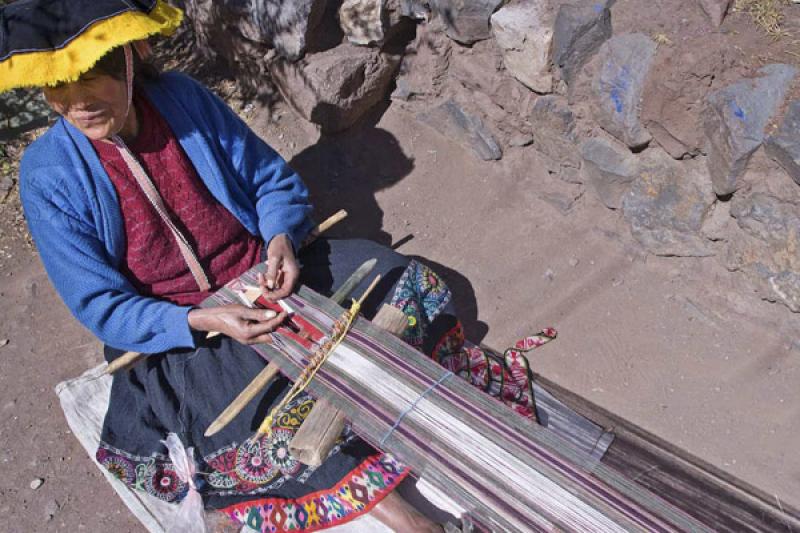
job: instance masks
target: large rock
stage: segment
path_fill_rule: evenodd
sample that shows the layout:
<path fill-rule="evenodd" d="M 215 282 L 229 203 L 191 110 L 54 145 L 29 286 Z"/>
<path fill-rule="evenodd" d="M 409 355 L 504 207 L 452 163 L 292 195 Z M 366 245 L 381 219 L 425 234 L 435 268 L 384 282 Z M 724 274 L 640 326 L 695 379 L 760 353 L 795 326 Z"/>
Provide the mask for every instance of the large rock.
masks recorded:
<path fill-rule="evenodd" d="M 715 27 L 719 27 L 724 19 L 729 9 L 733 3 L 733 0 L 699 0 L 700 5 L 703 10 L 708 16 L 710 20 Z"/>
<path fill-rule="evenodd" d="M 339 10 L 339 23 L 347 39 L 353 44 L 366 45 L 382 42 L 385 36 L 384 25 L 384 0 L 345 0 Z"/>
<path fill-rule="evenodd" d="M 482 160 L 499 160 L 502 156 L 502 151 L 491 133 L 477 116 L 464 110 L 459 104 L 452 100 L 448 101 L 430 110 L 418 114 L 417 119 L 434 129 L 446 137 L 471 150 Z"/>
<path fill-rule="evenodd" d="M 505 6 L 491 16 L 491 29 L 497 43 L 502 50 L 506 69 L 517 79 L 531 89 L 539 93 L 551 93 L 553 82 L 549 57 L 553 33 L 553 18 L 545 2 L 534 0 L 527 0 L 522 2 Z"/>
<path fill-rule="evenodd" d="M 742 231 L 731 244 L 728 256 L 728 268 L 732 270 L 741 270 L 754 281 L 764 299 L 786 305 L 794 312 L 800 312 L 800 204 L 781 200 L 765 193 L 756 193 L 748 195 L 735 195 L 732 201 L 731 213 Z"/>
<path fill-rule="evenodd" d="M 323 132 L 334 132 L 348 128 L 384 97 L 399 63 L 399 57 L 382 53 L 378 50 L 343 44 L 333 49 L 311 55 L 296 63 L 278 59 L 269 65 L 273 80 L 284 98 L 302 117 L 320 126 Z"/>
<path fill-rule="evenodd" d="M 768 154 L 776 160 L 800 186 L 800 100 L 791 102 L 785 117 L 777 132 L 768 138 L 764 145 Z"/>
<path fill-rule="evenodd" d="M 487 39 L 491 36 L 489 22 L 492 13 L 502 4 L 504 0 L 431 0 L 431 9 L 445 22 L 447 35 L 452 39 L 464 44 L 468 44 Z"/>
<path fill-rule="evenodd" d="M 402 22 L 405 12 L 415 13 L 414 6 L 406 3 L 401 4 L 400 0 L 345 0 L 339 8 L 339 25 L 350 43 L 361 45 L 380 44 L 389 39 Z"/>
<path fill-rule="evenodd" d="M 273 48 L 283 57 L 292 60 L 296 60 L 303 56 L 309 41 L 314 37 L 314 32 L 321 21 L 328 0 L 286 0 L 279 2 L 272 0 L 186 0 L 185 5 L 188 18 L 192 21 L 200 44 L 229 61 L 252 61 L 261 58 L 243 57 L 237 51 L 235 41 L 240 38 Z"/>
<path fill-rule="evenodd" d="M 427 0 L 399 0 L 400 4 L 400 14 L 403 16 L 414 20 L 425 21 L 429 20 L 430 14 L 430 6 Z"/>
<path fill-rule="evenodd" d="M 713 91 L 727 73 L 731 72 L 738 57 L 735 51 L 731 51 L 726 35 L 712 34 L 688 39 L 674 46 L 664 47 L 657 55 L 651 68 L 653 74 L 647 78 L 643 94 L 641 119 L 654 140 L 674 158 L 679 159 L 696 156 L 703 152 L 706 144 L 701 117 L 709 93 Z"/>
<path fill-rule="evenodd" d="M 651 253 L 662 256 L 708 256 L 713 254 L 701 232 L 705 221 L 715 200 L 709 181 L 702 165 L 697 161 L 678 162 L 661 150 L 649 150 L 640 166 L 637 177 L 623 200 L 623 214 L 630 226 L 632 235 Z"/>
<path fill-rule="evenodd" d="M 758 77 L 734 83 L 709 95 L 708 104 L 703 113 L 704 132 L 708 142 L 708 155 L 707 162 L 715 193 L 719 195 L 731 194 L 739 188 L 739 178 L 743 173 L 753 153 L 764 141 L 764 130 L 769 120 L 781 104 L 788 88 L 796 72 L 796 68 L 782 64 L 771 64 L 760 69 Z"/>
<path fill-rule="evenodd" d="M 564 4 L 559 8 L 554 25 L 552 47 L 552 62 L 559 70 L 560 78 L 570 84 L 575 76 L 584 65 L 612 35 L 611 16 L 610 9 L 601 3 L 584 1 L 574 4 Z"/>
<path fill-rule="evenodd" d="M 537 98 L 529 117 L 531 132 L 536 150 L 543 154 L 551 161 L 557 163 L 558 173 L 561 178 L 571 182 L 580 181 L 577 176 L 581 163 L 576 144 L 576 118 L 563 98 L 555 95 L 548 95 Z"/>
<path fill-rule="evenodd" d="M 441 94 L 448 76 L 453 43 L 444 33 L 439 21 L 433 21 L 418 26 L 416 39 L 407 48 L 396 81 L 396 89 L 392 95 L 392 99 L 403 101 L 414 100 L 425 100 L 437 97 Z"/>
<path fill-rule="evenodd" d="M 601 201 L 609 208 L 616 209 L 621 208 L 624 195 L 629 192 L 632 183 L 637 176 L 638 170 L 638 164 L 635 157 L 625 148 L 602 138 L 593 138 L 584 142 L 580 148 L 580 153 L 583 159 L 582 171 L 584 182 L 591 184 Z"/>
<path fill-rule="evenodd" d="M 642 92 L 656 49 L 656 43 L 644 34 L 624 34 L 613 37 L 604 43 L 599 51 L 600 67 L 593 84 L 595 103 L 594 115 L 601 127 L 633 149 L 646 145 L 652 139 L 640 120 L 640 103 Z"/>

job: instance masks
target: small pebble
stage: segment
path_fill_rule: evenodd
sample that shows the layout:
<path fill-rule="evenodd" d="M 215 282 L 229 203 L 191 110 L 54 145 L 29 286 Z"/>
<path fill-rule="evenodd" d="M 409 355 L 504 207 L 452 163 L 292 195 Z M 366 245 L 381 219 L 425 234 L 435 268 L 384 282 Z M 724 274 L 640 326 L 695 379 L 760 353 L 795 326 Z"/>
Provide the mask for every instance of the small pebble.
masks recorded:
<path fill-rule="evenodd" d="M 44 479 L 40 478 L 36 478 L 30 482 L 30 487 L 32 490 L 36 490 L 42 486 L 44 482 Z"/>
<path fill-rule="evenodd" d="M 9 339 L 5 338 L 4 339 L 0 339 L 0 347 L 3 347 L 10 343 Z"/>
<path fill-rule="evenodd" d="M 579 260 L 578 259 L 573 257 L 569 260 L 569 264 L 571 267 L 575 267 L 579 264 Z"/>
<path fill-rule="evenodd" d="M 543 278 L 547 279 L 549 281 L 553 281 L 555 274 L 551 269 L 547 269 L 543 276 Z"/>

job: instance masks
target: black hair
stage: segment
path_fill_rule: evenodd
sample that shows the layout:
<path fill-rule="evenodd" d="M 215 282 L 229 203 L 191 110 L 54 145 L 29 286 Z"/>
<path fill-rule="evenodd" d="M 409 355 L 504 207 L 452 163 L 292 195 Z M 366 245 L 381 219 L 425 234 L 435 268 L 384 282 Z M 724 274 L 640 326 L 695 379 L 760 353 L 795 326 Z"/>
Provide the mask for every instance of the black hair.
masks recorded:
<path fill-rule="evenodd" d="M 119 80 L 125 80 L 126 65 L 123 47 L 118 47 L 113 49 L 99 59 L 90 72 L 107 75 Z M 160 74 L 159 70 L 151 63 L 141 60 L 137 52 L 132 50 L 133 54 L 135 79 L 146 79 L 150 80 L 158 78 Z"/>

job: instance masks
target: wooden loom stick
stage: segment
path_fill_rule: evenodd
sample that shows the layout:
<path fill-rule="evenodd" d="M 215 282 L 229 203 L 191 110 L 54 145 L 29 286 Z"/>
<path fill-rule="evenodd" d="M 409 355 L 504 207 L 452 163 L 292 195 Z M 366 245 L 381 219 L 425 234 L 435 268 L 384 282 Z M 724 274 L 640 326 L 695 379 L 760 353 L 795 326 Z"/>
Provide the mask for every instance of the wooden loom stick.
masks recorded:
<path fill-rule="evenodd" d="M 121 369 L 129 369 L 146 357 L 145 353 L 128 351 L 107 365 L 103 375 L 112 374 Z M 304 246 L 309 244 L 314 241 L 317 237 L 348 216 L 347 210 L 340 210 L 325 220 L 312 230 L 309 236 L 303 244 Z M 212 339 L 221 333 L 212 331 L 207 334 L 206 339 Z"/>
<path fill-rule="evenodd" d="M 278 372 L 278 368 L 274 363 L 269 363 L 220 415 L 210 424 L 204 435 L 210 437 L 217 433 L 225 427 L 243 410 L 246 405 L 265 388 Z M 377 263 L 377 259 L 371 259 L 364 262 L 344 283 L 332 296 L 332 300 L 338 303 L 344 302 L 351 293 L 371 272 Z"/>
<path fill-rule="evenodd" d="M 348 216 L 348 212 L 343 209 L 338 211 L 332 215 L 312 230 L 311 235 L 314 238 L 327 231 L 333 226 L 339 222 L 343 220 Z"/>
<path fill-rule="evenodd" d="M 289 446 L 292 456 L 304 464 L 312 466 L 319 466 L 325 460 L 345 427 L 345 416 L 337 407 L 324 398 L 319 398 L 313 408 L 292 439 Z M 408 325 L 408 320 L 406 316 L 400 309 L 384 304 L 372 321 L 373 324 L 399 337 Z"/>
<path fill-rule="evenodd" d="M 278 366 L 270 362 L 242 391 L 234 400 L 209 426 L 203 436 L 209 437 L 213 436 L 229 424 L 254 397 L 266 387 L 279 372 Z"/>

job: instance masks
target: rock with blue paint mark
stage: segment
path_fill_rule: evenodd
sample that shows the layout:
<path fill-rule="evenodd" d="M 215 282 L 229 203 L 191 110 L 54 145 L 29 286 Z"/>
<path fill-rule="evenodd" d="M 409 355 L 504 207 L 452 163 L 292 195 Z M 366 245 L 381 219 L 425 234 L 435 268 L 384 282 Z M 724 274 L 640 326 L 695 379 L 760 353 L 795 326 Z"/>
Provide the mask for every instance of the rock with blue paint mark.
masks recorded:
<path fill-rule="evenodd" d="M 524 0 L 526 1 L 505 6 L 492 15 L 491 20 L 492 33 L 503 54 L 503 60 L 506 70 L 518 80 L 537 93 L 548 93 L 552 91 L 553 79 L 550 70 L 550 51 L 553 34 L 553 15 L 546 3 L 536 0 Z"/>
<path fill-rule="evenodd" d="M 602 45 L 599 52 L 599 69 L 594 79 L 593 90 L 595 95 L 594 118 L 602 128 L 632 148 L 639 148 L 648 144 L 652 138 L 640 120 L 641 98 L 644 85 L 656 52 L 656 43 L 646 35 L 635 33 L 615 36 Z"/>
<path fill-rule="evenodd" d="M 471 44 L 478 41 L 488 39 L 491 35 L 489 21 L 492 14 L 502 4 L 504 0 L 432 0 L 430 4 L 432 9 L 446 25 L 446 33 L 451 39 L 464 44 Z"/>
<path fill-rule="evenodd" d="M 780 64 L 771 64 L 760 69 L 757 77 L 740 81 L 710 94 L 703 112 L 703 127 L 707 142 L 707 162 L 715 193 L 719 195 L 727 195 L 736 191 L 740 186 L 740 179 L 752 155 L 765 139 L 764 131 L 769 121 L 783 101 L 789 86 L 796 74 L 796 69 L 790 65 Z"/>
<path fill-rule="evenodd" d="M 800 232 L 800 203 L 783 200 L 764 192 L 757 192 L 746 195 L 735 195 L 731 203 L 731 215 L 735 218 L 740 232 L 732 238 L 726 259 L 726 265 L 729 270 L 742 272 L 754 282 L 762 298 L 769 301 L 782 303 L 794 312 L 800 312 Z"/>
<path fill-rule="evenodd" d="M 715 199 L 704 165 L 698 160 L 676 161 L 660 148 L 645 151 L 630 190 L 623 198 L 623 214 L 630 227 L 632 235 L 650 253 L 661 256 L 701 257 L 715 255 L 702 233 L 704 223 L 709 216 Z"/>
<path fill-rule="evenodd" d="M 553 33 L 552 62 L 559 71 L 560 78 L 570 85 L 574 77 L 587 62 L 612 35 L 611 13 L 605 2 L 594 0 L 583 0 L 577 3 L 564 4 L 560 7 L 556 16 Z"/>
<path fill-rule="evenodd" d="M 800 99 L 791 103 L 785 116 L 777 132 L 768 138 L 765 144 L 766 152 L 781 165 L 796 183 L 800 184 Z"/>
<path fill-rule="evenodd" d="M 600 199 L 606 207 L 617 209 L 621 207 L 623 197 L 630 189 L 631 184 L 637 176 L 638 164 L 635 157 L 626 147 L 602 138 L 593 138 L 584 142 L 579 149 L 583 160 L 581 172 L 585 183 L 591 184 Z"/>

